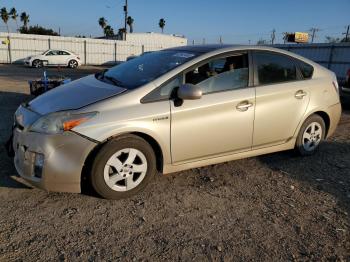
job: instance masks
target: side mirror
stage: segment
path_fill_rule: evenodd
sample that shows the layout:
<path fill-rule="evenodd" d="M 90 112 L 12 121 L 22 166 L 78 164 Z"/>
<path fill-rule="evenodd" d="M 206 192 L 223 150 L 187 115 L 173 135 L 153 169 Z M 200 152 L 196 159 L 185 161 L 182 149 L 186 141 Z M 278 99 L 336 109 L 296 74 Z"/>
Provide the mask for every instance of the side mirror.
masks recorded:
<path fill-rule="evenodd" d="M 185 84 L 181 86 L 180 86 L 177 92 L 178 99 L 179 98 L 183 100 L 193 100 L 200 99 L 202 96 L 202 91 L 199 86 L 198 86 L 191 84 Z"/>

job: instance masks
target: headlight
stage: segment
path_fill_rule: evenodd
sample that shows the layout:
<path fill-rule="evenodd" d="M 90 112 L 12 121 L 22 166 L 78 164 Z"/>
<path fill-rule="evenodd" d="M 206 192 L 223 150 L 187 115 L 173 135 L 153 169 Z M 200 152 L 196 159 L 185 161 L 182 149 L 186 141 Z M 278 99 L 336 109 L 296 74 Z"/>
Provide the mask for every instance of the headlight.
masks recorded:
<path fill-rule="evenodd" d="M 81 124 L 87 121 L 93 117 L 98 113 L 96 112 L 87 113 L 79 114 L 74 114 L 70 112 L 61 112 L 57 113 L 54 113 L 44 116 L 39 119 L 30 127 L 30 131 L 48 134 L 56 134 L 61 133 L 65 131 L 68 131 Z"/>

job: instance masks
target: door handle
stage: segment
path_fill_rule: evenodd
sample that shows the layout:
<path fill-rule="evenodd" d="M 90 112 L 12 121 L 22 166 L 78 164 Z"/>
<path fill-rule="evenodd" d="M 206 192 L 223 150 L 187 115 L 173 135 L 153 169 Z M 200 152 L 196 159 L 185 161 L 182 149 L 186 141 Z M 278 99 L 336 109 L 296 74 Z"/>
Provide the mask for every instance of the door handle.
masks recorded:
<path fill-rule="evenodd" d="M 251 107 L 254 105 L 248 101 L 243 101 L 239 103 L 236 107 L 237 110 L 243 112 L 248 110 L 250 106 Z"/>
<path fill-rule="evenodd" d="M 308 94 L 306 92 L 302 90 L 298 90 L 295 94 L 295 98 L 300 99 L 301 99 Z"/>

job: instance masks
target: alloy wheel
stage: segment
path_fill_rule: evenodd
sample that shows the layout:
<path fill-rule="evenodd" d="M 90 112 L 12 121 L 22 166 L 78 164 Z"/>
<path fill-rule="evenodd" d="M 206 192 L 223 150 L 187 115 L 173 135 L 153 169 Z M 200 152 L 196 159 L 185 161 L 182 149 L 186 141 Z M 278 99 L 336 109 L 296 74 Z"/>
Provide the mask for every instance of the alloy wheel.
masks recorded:
<path fill-rule="evenodd" d="M 104 180 L 108 187 L 115 191 L 121 192 L 124 191 L 128 191 L 138 186 L 142 181 L 145 177 L 147 172 L 147 161 L 145 155 L 140 151 L 136 149 L 132 148 L 127 148 L 120 150 L 111 156 L 108 160 L 104 168 Z"/>
<path fill-rule="evenodd" d="M 310 151 L 308 152 L 315 150 L 322 139 L 322 129 L 321 125 L 317 122 L 313 122 L 308 125 L 303 134 L 302 141 L 303 148 L 307 151 Z"/>
<path fill-rule="evenodd" d="M 69 63 L 69 67 L 72 68 L 76 68 L 78 65 L 77 61 L 73 60 L 72 59 Z"/>

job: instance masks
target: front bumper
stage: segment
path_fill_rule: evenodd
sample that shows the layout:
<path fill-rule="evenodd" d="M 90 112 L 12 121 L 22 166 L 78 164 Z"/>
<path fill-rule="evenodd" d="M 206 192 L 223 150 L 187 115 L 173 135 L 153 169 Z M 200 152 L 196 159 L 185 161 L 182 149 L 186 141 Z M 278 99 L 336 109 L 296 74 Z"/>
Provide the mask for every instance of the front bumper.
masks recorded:
<path fill-rule="evenodd" d="M 25 66 L 31 66 L 31 64 L 30 60 L 24 60 L 23 62 Z"/>
<path fill-rule="evenodd" d="M 13 147 L 15 155 L 14 162 L 16 169 L 20 176 L 34 186 L 48 191 L 77 193 L 81 192 L 80 180 L 83 166 L 88 155 L 97 144 L 72 132 L 66 132 L 62 134 L 52 135 L 48 135 L 25 131 L 15 128 L 13 132 Z M 35 158 L 38 153 L 44 155 L 44 162 L 40 176 L 37 176 L 35 170 Z"/>

